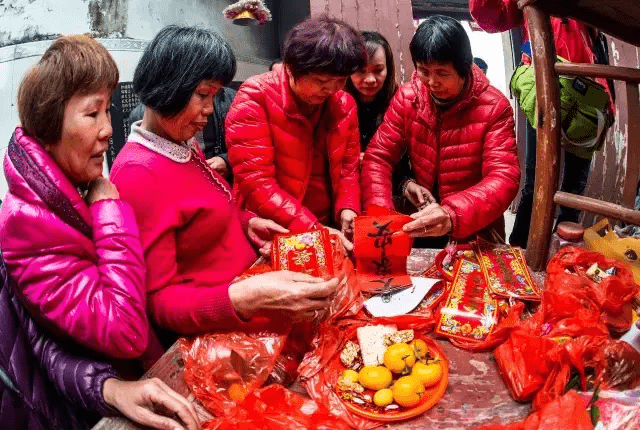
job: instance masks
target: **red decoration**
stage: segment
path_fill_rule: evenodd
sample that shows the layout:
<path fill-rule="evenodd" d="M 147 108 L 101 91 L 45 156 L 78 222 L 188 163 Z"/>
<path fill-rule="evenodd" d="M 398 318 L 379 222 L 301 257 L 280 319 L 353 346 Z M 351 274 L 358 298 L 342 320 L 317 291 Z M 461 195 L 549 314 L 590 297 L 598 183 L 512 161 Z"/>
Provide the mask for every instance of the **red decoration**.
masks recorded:
<path fill-rule="evenodd" d="M 333 265 L 332 248 L 328 230 L 323 228 L 298 234 L 276 235 L 272 250 L 272 264 L 274 270 L 287 270 L 296 272 L 307 273 L 313 276 L 320 277 L 333 277 Z"/>

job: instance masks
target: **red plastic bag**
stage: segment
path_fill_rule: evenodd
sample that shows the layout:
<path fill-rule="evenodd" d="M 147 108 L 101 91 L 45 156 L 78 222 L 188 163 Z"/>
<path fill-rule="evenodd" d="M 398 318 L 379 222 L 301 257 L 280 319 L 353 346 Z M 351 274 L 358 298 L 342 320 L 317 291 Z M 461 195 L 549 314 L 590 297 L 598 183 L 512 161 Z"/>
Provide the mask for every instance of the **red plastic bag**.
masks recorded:
<path fill-rule="evenodd" d="M 575 391 L 569 391 L 569 392 L 553 401 L 537 412 L 527 417 L 524 422 L 504 425 L 497 425 L 483 426 L 475 430 L 593 430 L 590 417 L 586 410 L 583 402 Z"/>
<path fill-rule="evenodd" d="M 600 312 L 600 319 L 612 332 L 619 333 L 625 332 L 630 328 L 632 321 L 631 299 L 638 293 L 638 287 L 634 281 L 632 271 L 623 263 L 606 257 L 600 253 L 573 247 L 561 249 L 552 259 L 547 266 L 546 291 L 553 291 L 560 295 L 572 295 L 595 303 Z M 597 283 L 590 277 L 585 274 L 594 263 L 602 270 L 613 268 L 615 273 Z"/>
<path fill-rule="evenodd" d="M 185 381 L 194 394 L 208 410 L 218 416 L 230 413 L 235 406 L 247 393 L 261 386 L 267 379 L 288 336 L 271 333 L 249 335 L 239 332 L 215 334 L 198 337 L 193 340 L 180 339 L 180 347 L 185 365 L 184 376 Z"/>
<path fill-rule="evenodd" d="M 272 385 L 256 390 L 249 394 L 228 416 L 214 419 L 203 424 L 203 430 L 335 430 L 346 430 L 350 428 L 347 424 L 329 413 L 328 409 L 310 399 L 306 399 L 279 385 Z"/>

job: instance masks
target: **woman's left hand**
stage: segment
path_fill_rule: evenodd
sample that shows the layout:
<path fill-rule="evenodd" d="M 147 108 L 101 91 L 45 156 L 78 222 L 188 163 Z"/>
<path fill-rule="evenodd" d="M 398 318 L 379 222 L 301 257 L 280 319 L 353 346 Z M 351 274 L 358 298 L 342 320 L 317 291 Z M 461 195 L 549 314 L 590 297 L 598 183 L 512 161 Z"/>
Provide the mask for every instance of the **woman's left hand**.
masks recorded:
<path fill-rule="evenodd" d="M 175 430 L 179 429 L 196 430 L 201 427 L 193 404 L 167 386 L 165 383 L 156 378 L 139 381 L 123 381 L 113 378 L 108 378 L 103 384 L 103 398 L 107 404 L 119 410 L 123 415 L 140 424 L 158 429 Z M 182 423 L 178 423 L 175 419 L 159 415 L 153 411 L 159 404 L 169 412 L 178 416 Z"/>
<path fill-rule="evenodd" d="M 411 215 L 414 220 L 408 223 L 403 226 L 403 231 L 413 237 L 435 237 L 442 236 L 451 232 L 453 227 L 451 218 L 446 209 L 436 203 L 431 203 L 421 210 Z"/>
<path fill-rule="evenodd" d="M 269 254 L 272 240 L 275 234 L 289 233 L 289 230 L 271 220 L 258 217 L 250 218 L 248 225 L 248 236 L 256 247 L 260 250 L 260 254 L 264 256 Z"/>
<path fill-rule="evenodd" d="M 348 238 L 352 238 L 354 229 L 354 219 L 358 214 L 356 212 L 350 209 L 343 209 L 340 213 L 341 228 L 341 232 Z"/>

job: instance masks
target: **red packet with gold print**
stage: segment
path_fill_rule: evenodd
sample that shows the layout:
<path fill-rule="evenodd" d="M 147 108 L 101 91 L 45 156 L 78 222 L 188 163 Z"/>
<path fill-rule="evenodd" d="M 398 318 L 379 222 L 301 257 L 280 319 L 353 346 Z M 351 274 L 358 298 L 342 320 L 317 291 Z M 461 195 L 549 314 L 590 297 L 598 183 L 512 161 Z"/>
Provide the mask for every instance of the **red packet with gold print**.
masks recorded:
<path fill-rule="evenodd" d="M 439 312 L 439 316 L 435 331 L 440 335 L 455 339 L 470 341 L 484 341 L 491 332 L 498 319 L 498 310 L 497 301 L 491 296 L 490 291 L 485 281 L 480 265 L 469 260 L 463 258 L 457 261 L 453 282 L 443 305 Z"/>
<path fill-rule="evenodd" d="M 272 253 L 272 262 L 273 270 L 287 270 L 297 272 L 306 273 L 316 277 L 328 278 L 333 276 L 333 264 L 332 249 L 329 232 L 326 228 L 319 229 L 297 234 L 276 235 L 273 242 Z"/>
<path fill-rule="evenodd" d="M 534 301 L 540 301 L 541 297 L 536 285 L 532 279 L 525 259 L 521 249 L 512 247 L 507 245 L 495 245 L 479 241 L 478 251 L 480 264 L 485 277 L 491 291 L 496 297 L 505 298 L 511 298 Z"/>

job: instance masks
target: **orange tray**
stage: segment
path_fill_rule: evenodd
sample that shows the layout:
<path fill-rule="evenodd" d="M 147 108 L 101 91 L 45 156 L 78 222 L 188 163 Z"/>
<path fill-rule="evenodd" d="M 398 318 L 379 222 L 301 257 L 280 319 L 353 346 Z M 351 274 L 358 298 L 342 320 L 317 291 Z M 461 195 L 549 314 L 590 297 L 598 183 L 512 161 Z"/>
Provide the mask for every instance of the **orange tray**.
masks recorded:
<path fill-rule="evenodd" d="M 426 388 L 421 403 L 412 408 L 404 408 L 402 407 L 398 410 L 393 410 L 385 412 L 377 412 L 370 409 L 362 407 L 349 401 L 342 400 L 343 404 L 353 413 L 366 418 L 379 421 L 388 422 L 404 420 L 420 415 L 435 405 L 441 399 L 444 394 L 448 384 L 449 362 L 444 352 L 433 339 L 429 338 L 415 332 L 415 338 L 425 341 L 429 349 L 436 352 L 441 361 L 443 371 L 441 380 L 434 386 Z M 338 355 L 337 360 L 341 369 L 347 370 L 341 363 Z"/>

